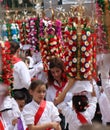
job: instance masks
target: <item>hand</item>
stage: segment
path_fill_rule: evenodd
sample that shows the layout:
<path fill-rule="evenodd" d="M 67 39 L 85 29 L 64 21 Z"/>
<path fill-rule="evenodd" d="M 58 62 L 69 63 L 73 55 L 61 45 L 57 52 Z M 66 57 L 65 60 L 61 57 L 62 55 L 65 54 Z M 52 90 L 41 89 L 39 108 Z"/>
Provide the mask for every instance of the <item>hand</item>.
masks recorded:
<path fill-rule="evenodd" d="M 15 125 L 17 124 L 18 120 L 19 119 L 13 119 L 12 121 L 12 125 L 16 126 Z"/>
<path fill-rule="evenodd" d="M 57 122 L 52 122 L 51 124 L 53 129 L 54 128 L 56 130 L 61 130 L 61 127 L 59 123 Z"/>

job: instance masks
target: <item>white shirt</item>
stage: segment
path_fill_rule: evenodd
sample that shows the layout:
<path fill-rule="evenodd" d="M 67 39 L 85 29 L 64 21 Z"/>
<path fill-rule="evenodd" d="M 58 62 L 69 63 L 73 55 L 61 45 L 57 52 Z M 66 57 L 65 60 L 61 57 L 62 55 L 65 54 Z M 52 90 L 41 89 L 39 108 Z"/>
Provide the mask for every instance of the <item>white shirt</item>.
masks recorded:
<path fill-rule="evenodd" d="M 0 110 L 2 110 L 10 108 L 12 109 L 4 112 L 2 112 L 2 116 L 5 121 L 7 126 L 8 126 L 8 130 L 15 130 L 15 126 L 12 125 L 12 122 L 13 120 L 19 118 L 17 117 L 21 117 L 21 113 L 18 106 L 17 102 L 12 98 L 9 96 L 7 96 L 4 101 L 2 105 L 1 106 Z M 25 124 L 24 127 L 25 129 Z"/>
<path fill-rule="evenodd" d="M 72 108 L 69 107 L 68 104 L 63 102 L 64 103 L 59 104 L 58 107 L 62 112 L 62 113 L 65 117 L 66 120 L 69 124 L 69 130 L 74 130 L 72 129 L 77 130 L 78 130 L 79 126 L 81 126 L 82 125 L 78 118 L 77 119 L 77 115 L 74 109 L 73 111 Z M 91 120 L 93 119 L 96 109 L 96 105 L 97 101 L 96 97 L 92 97 L 90 102 L 89 105 L 89 106 L 85 112 L 81 112 L 82 116 L 83 114 L 84 116 L 88 122 L 89 123 L 91 124 L 92 123 Z"/>
<path fill-rule="evenodd" d="M 54 105 L 52 102 L 50 102 L 46 101 L 46 106 L 44 111 L 41 117 L 38 122 L 38 124 L 40 124 L 52 122 L 60 122 L 60 120 L 58 110 Z M 27 125 L 32 124 L 34 124 L 34 117 L 39 107 L 39 103 L 38 105 L 34 100 L 32 102 L 28 104 L 24 107 L 23 112 L 24 119 Z"/>
<path fill-rule="evenodd" d="M 42 61 L 39 62 L 33 66 L 33 69 L 29 69 L 29 72 L 32 79 L 35 75 L 37 77 L 35 78 L 41 80 L 46 83 L 47 82 L 47 78 L 46 75 L 43 70 L 44 68 L 43 69 L 43 64 Z"/>
<path fill-rule="evenodd" d="M 25 63 L 22 61 L 20 61 L 14 64 L 13 72 L 14 80 L 14 84 L 13 82 L 14 89 L 18 89 L 27 88 L 28 89 L 31 82 L 31 78 L 27 67 Z"/>
<path fill-rule="evenodd" d="M 56 96 L 57 89 L 52 85 L 50 87 L 49 85 L 46 93 L 46 100 L 54 102 L 54 100 Z M 66 102 L 70 101 L 72 98 L 72 93 L 70 92 L 69 91 L 66 95 L 65 99 L 63 100 Z M 57 82 L 55 81 L 54 80 L 54 84 L 58 86 L 59 86 Z M 67 86 L 65 84 L 65 87 L 63 89 Z"/>

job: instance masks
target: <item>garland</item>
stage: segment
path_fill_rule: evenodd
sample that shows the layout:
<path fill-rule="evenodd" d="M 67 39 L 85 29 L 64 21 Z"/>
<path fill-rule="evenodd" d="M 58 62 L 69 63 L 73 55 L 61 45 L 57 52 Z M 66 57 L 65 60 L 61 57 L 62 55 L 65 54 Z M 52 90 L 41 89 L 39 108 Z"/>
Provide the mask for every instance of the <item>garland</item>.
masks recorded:
<path fill-rule="evenodd" d="M 29 30 L 29 25 L 27 20 L 17 20 L 16 22 L 18 23 L 20 30 L 20 41 L 22 45 L 27 44 L 29 44 L 28 34 Z"/>
<path fill-rule="evenodd" d="M 103 16 L 103 12 L 98 3 L 96 3 L 96 10 L 97 22 L 97 26 L 96 30 L 97 34 L 97 52 L 100 53 L 104 53 L 108 51 L 107 35 L 107 34 L 105 30 Z"/>
<path fill-rule="evenodd" d="M 5 84 L 9 86 L 11 86 L 13 81 L 13 69 L 12 71 L 13 66 L 12 61 L 12 57 L 10 53 L 10 43 L 8 42 L 3 42 L 5 43 L 1 42 L 1 46 L 2 44 L 1 48 L 2 62 L 2 72 L 1 81 Z"/>
<path fill-rule="evenodd" d="M 75 18 L 69 18 L 67 28 L 66 26 L 65 35 L 66 42 L 65 43 L 66 47 L 64 48 L 67 48 L 65 52 L 65 61 L 66 71 L 68 72 L 68 76 L 77 78 L 78 79 L 90 79 L 95 76 L 96 78 L 96 73 L 94 73 L 94 76 L 92 75 L 95 68 L 93 68 L 94 64 L 96 67 L 96 54 L 94 45 L 97 43 L 93 43 L 96 41 L 96 37 L 95 33 L 93 36 L 93 30 L 90 28 L 86 26 L 87 22 L 87 19 L 81 19 L 80 23 L 81 23 L 82 26 L 83 24 L 83 28 L 81 28 L 81 34 L 80 41 L 79 43 L 77 31 L 76 25 L 75 27 L 73 23 L 78 24 L 78 20 L 76 16 Z M 93 66 L 90 65 L 93 64 Z M 94 54 L 94 58 L 93 56 Z"/>
<path fill-rule="evenodd" d="M 31 18 L 28 20 L 29 24 L 29 30 L 28 34 L 29 44 L 33 46 L 34 44 L 34 46 L 38 46 L 38 40 L 39 26 L 39 18 Z"/>
<path fill-rule="evenodd" d="M 3 24 L 2 29 L 2 37 L 4 41 L 9 41 L 13 40 L 18 41 L 20 40 L 19 31 L 19 27 L 17 23 L 6 23 L 8 24 Z"/>
<path fill-rule="evenodd" d="M 48 20 L 43 20 L 43 18 L 40 22 L 40 49 L 42 57 L 42 59 L 44 66 L 44 71 L 48 71 L 48 67 L 49 59 L 55 56 L 57 56 L 61 58 L 63 58 L 63 49 L 62 45 L 63 43 L 62 39 L 61 26 L 61 22 L 58 20 L 57 20 L 53 22 Z"/>

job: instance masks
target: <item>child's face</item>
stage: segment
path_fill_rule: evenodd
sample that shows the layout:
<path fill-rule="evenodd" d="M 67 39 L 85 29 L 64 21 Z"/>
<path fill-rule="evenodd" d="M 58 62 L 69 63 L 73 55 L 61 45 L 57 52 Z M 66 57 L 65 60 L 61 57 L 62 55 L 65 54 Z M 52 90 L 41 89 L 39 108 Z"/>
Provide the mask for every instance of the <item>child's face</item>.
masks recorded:
<path fill-rule="evenodd" d="M 18 104 L 20 111 L 22 111 L 25 105 L 25 100 L 16 100 L 16 101 Z"/>
<path fill-rule="evenodd" d="M 46 85 L 41 85 L 35 88 L 37 89 L 34 90 L 30 90 L 31 95 L 33 96 L 33 100 L 37 102 L 39 104 L 43 99 L 44 101 L 44 99 L 46 92 Z"/>

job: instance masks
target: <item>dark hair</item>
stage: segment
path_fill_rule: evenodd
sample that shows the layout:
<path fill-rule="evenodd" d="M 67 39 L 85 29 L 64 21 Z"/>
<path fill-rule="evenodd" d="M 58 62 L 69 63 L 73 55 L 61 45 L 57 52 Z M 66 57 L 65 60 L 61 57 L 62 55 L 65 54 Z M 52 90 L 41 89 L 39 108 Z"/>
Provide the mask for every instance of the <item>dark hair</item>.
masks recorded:
<path fill-rule="evenodd" d="M 16 52 L 20 47 L 20 43 L 15 41 L 10 41 L 10 48 L 11 54 L 15 54 Z"/>
<path fill-rule="evenodd" d="M 29 89 L 33 91 L 39 86 L 43 85 L 47 85 L 41 80 L 33 80 L 30 85 Z"/>
<path fill-rule="evenodd" d="M 15 91 L 13 96 L 15 100 L 25 100 L 26 99 L 25 95 L 22 91 L 18 90 L 16 91 Z"/>
<path fill-rule="evenodd" d="M 62 75 L 61 80 L 63 81 L 67 81 L 67 79 L 65 71 L 64 63 L 60 58 L 56 57 L 52 58 L 49 60 L 49 69 L 51 69 L 55 67 L 56 67 L 62 70 Z M 51 84 L 53 83 L 54 79 L 54 77 L 52 75 L 50 70 L 48 70 L 48 83 Z"/>
<path fill-rule="evenodd" d="M 73 105 L 76 111 L 80 112 L 84 112 L 86 109 L 88 105 L 88 98 L 84 95 L 76 95 L 72 97 L 72 99 Z"/>

